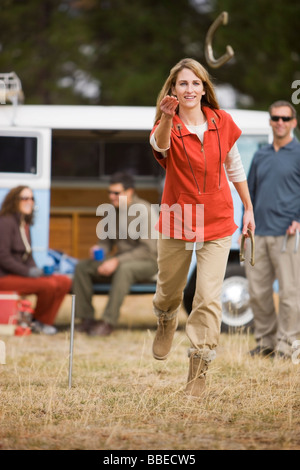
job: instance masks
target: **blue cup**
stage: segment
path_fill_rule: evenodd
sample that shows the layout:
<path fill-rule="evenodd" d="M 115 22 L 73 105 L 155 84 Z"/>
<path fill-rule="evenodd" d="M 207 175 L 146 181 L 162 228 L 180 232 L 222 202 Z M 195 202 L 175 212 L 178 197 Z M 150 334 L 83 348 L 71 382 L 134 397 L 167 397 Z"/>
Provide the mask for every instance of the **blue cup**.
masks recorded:
<path fill-rule="evenodd" d="M 97 248 L 99 249 L 94 249 L 94 260 L 101 261 L 104 259 L 104 250 L 101 248 Z"/>
<path fill-rule="evenodd" d="M 52 275 L 54 271 L 54 266 L 52 265 L 47 265 L 43 267 L 43 271 L 46 276 Z"/>

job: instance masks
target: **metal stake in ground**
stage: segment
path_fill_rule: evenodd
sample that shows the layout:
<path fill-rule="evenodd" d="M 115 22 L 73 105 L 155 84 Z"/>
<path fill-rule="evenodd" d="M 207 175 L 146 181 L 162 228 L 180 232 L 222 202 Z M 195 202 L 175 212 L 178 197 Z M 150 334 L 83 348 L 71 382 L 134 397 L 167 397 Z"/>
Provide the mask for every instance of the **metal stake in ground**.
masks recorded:
<path fill-rule="evenodd" d="M 69 359 L 69 389 L 71 388 L 72 384 L 72 375 L 73 357 L 73 353 L 74 335 L 74 331 L 75 311 L 75 295 L 72 295 L 72 299 L 71 316 L 70 335 L 70 340 Z"/>
<path fill-rule="evenodd" d="M 1 340 L 0 343 L 0 364 L 6 364 L 6 346 L 4 342 L 4 341 Z"/>

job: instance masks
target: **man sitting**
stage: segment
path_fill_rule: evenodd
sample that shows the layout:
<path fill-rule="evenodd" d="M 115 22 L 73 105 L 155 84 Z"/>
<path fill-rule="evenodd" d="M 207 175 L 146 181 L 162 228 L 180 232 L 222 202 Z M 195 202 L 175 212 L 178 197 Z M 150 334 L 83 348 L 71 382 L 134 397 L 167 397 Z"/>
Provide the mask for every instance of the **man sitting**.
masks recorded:
<path fill-rule="evenodd" d="M 93 336 L 106 336 L 111 334 L 118 321 L 120 313 L 120 308 L 126 295 L 129 293 L 131 285 L 137 282 L 149 280 L 157 273 L 157 239 L 151 239 L 151 217 L 155 216 L 150 203 L 138 197 L 135 192 L 133 177 L 125 173 L 116 173 L 110 180 L 108 192 L 112 210 L 108 210 L 108 215 L 105 221 L 110 230 L 106 231 L 102 229 L 97 232 L 100 242 L 97 248 L 102 248 L 105 254 L 104 259 L 100 261 L 93 259 L 82 260 L 76 266 L 73 283 L 73 292 L 76 296 L 76 317 L 81 318 L 81 323 L 76 326 L 76 330 L 88 333 Z M 107 283 L 111 283 L 108 301 L 100 321 L 94 320 L 94 309 L 92 304 L 93 284 L 98 283 Z M 128 214 L 130 207 L 134 204 L 138 204 L 142 210 L 133 210 L 135 215 L 138 211 L 139 232 L 133 230 L 130 225 L 136 216 Z"/>

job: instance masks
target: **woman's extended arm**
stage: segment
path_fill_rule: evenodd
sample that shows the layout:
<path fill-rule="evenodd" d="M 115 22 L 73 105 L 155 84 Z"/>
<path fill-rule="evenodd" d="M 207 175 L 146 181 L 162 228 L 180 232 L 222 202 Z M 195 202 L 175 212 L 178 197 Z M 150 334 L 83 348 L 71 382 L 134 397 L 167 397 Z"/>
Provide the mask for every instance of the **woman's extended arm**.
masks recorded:
<path fill-rule="evenodd" d="M 160 107 L 162 114 L 160 122 L 158 126 L 155 131 L 155 137 L 156 143 L 158 147 L 164 149 L 170 147 L 170 137 L 172 125 L 172 120 L 175 114 L 178 103 L 178 99 L 172 96 L 167 96 L 160 102 Z"/>

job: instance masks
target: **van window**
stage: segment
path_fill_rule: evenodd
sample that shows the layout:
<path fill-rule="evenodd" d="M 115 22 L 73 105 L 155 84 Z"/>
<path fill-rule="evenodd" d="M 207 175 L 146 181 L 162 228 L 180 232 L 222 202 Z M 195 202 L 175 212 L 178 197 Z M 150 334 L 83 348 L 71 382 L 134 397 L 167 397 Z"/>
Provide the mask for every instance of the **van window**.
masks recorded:
<path fill-rule="evenodd" d="M 52 152 L 52 181 L 86 180 L 91 181 L 97 181 L 104 179 L 117 171 L 127 171 L 137 177 L 158 177 L 160 170 L 153 156 L 149 141 L 148 135 L 146 139 L 127 138 L 123 140 L 117 139 L 94 140 L 90 139 L 83 140 L 79 139 L 63 138 L 54 138 Z"/>
<path fill-rule="evenodd" d="M 238 139 L 237 143 L 246 175 L 248 176 L 249 171 L 253 157 L 256 151 L 260 148 L 268 143 L 268 135 L 252 135 L 242 134 L 240 138 Z"/>
<path fill-rule="evenodd" d="M 157 176 L 157 163 L 154 158 L 149 142 L 145 143 L 137 142 L 124 143 L 114 142 L 107 142 L 105 146 L 105 161 L 104 172 L 107 176 L 113 174 L 118 167 L 118 171 L 130 171 L 137 176 Z"/>
<path fill-rule="evenodd" d="M 127 171 L 133 174 L 139 180 L 155 183 L 158 177 L 164 176 L 164 172 L 153 156 L 148 135 L 139 137 L 128 134 L 123 138 L 115 137 L 107 137 L 99 139 L 91 139 L 64 137 L 54 137 L 52 148 L 52 181 L 78 181 L 87 182 L 106 181 L 109 176 L 117 171 Z M 268 143 L 268 135 L 252 135 L 242 134 L 237 143 L 241 156 L 246 174 L 247 176 L 253 156 L 257 149 Z"/>
<path fill-rule="evenodd" d="M 4 136 L 0 136 L 0 172 L 7 173 L 37 174 L 37 137 Z"/>

